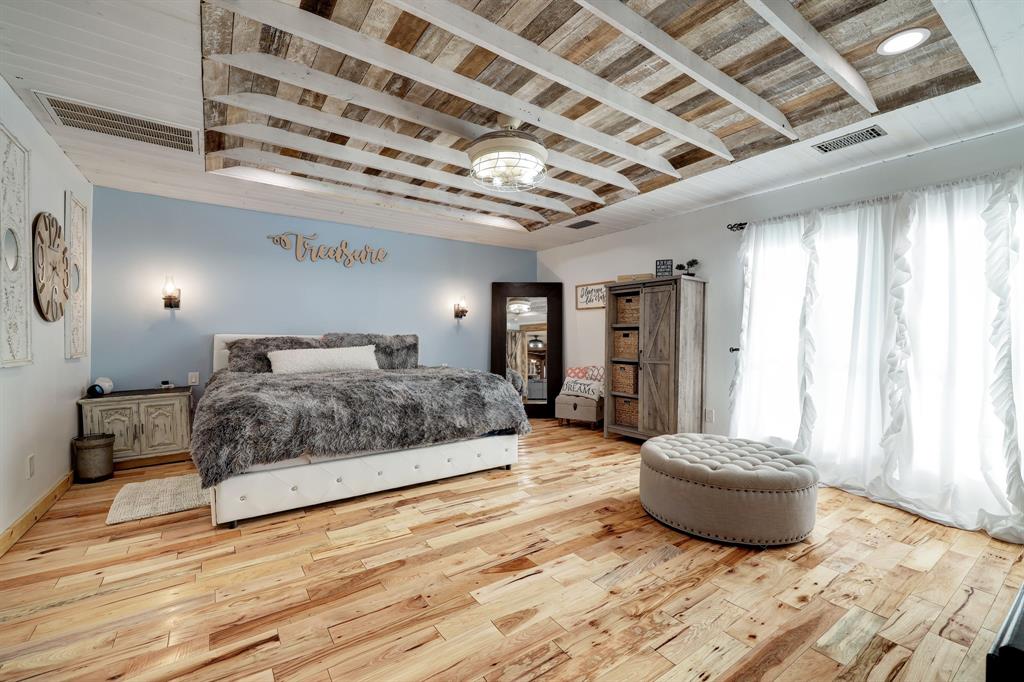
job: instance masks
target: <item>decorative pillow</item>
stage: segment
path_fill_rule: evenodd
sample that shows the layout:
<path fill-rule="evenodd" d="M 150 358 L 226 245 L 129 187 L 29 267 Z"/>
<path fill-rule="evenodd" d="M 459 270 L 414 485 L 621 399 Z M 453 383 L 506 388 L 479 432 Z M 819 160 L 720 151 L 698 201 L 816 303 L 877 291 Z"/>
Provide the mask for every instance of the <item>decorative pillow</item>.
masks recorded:
<path fill-rule="evenodd" d="M 597 400 L 603 396 L 604 388 L 603 382 L 582 379 L 568 378 L 564 381 L 561 394 L 578 396 Z"/>
<path fill-rule="evenodd" d="M 282 374 L 302 373 L 362 369 L 379 369 L 373 345 L 339 348 L 318 348 L 271 351 L 267 355 L 272 366 L 273 373 Z"/>
<path fill-rule="evenodd" d="M 362 333 L 327 333 L 322 338 L 324 347 L 339 348 L 370 345 L 375 346 L 376 357 L 380 369 L 402 369 L 415 368 L 419 365 L 418 354 L 418 336 L 413 334 L 399 335 L 366 334 Z"/>
<path fill-rule="evenodd" d="M 271 351 L 310 348 L 323 348 L 324 344 L 317 338 L 305 338 L 293 336 L 274 336 L 270 337 L 244 338 L 228 342 L 226 346 L 229 352 L 228 371 L 256 373 L 268 373 L 272 371 L 270 361 L 266 354 Z"/>
<path fill-rule="evenodd" d="M 605 369 L 603 366 L 592 365 L 588 366 L 572 367 L 566 370 L 566 378 L 584 379 L 592 381 L 604 381 Z"/>

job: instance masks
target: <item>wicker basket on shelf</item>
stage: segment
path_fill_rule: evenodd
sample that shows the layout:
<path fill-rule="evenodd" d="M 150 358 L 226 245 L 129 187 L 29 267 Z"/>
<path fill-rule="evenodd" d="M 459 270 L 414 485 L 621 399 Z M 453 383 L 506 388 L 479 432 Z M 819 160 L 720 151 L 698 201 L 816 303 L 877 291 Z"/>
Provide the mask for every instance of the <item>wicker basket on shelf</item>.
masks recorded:
<path fill-rule="evenodd" d="M 625 331 L 614 331 L 613 338 L 613 357 L 627 359 L 637 359 L 639 351 L 639 332 L 635 330 Z"/>
<path fill-rule="evenodd" d="M 638 392 L 638 369 L 636 365 L 622 364 L 612 364 L 611 381 L 611 390 L 617 392 L 635 394 Z"/>
<path fill-rule="evenodd" d="M 614 410 L 615 422 L 617 425 L 635 428 L 638 426 L 638 403 L 636 399 L 618 397 L 614 397 Z"/>
<path fill-rule="evenodd" d="M 621 324 L 638 324 L 640 316 L 640 299 L 639 295 L 621 295 L 616 298 L 616 323 Z"/>

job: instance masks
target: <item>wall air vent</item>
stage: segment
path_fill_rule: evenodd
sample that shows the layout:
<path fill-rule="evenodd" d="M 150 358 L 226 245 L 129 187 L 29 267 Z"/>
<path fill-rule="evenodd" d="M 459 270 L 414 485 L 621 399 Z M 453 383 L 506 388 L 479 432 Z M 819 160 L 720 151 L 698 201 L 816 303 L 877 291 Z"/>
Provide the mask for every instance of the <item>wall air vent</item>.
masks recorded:
<path fill-rule="evenodd" d="M 597 221 L 586 219 L 571 224 L 565 225 L 566 228 L 571 229 L 580 229 L 591 226 L 597 224 Z"/>
<path fill-rule="evenodd" d="M 822 153 L 827 153 L 838 150 L 873 139 L 881 137 L 887 134 L 878 124 L 873 126 L 841 136 L 813 145 L 813 147 Z"/>
<path fill-rule="evenodd" d="M 36 96 L 53 121 L 59 125 L 100 133 L 116 137 L 188 152 L 199 152 L 199 134 L 197 130 L 141 117 L 68 98 L 60 97 L 37 91 Z"/>

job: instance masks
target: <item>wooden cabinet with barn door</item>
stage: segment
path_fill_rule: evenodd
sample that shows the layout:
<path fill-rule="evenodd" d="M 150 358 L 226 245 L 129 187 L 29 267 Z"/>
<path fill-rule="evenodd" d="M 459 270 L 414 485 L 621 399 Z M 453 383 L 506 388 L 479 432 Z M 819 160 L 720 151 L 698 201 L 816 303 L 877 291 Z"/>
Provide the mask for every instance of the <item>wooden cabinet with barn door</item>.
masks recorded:
<path fill-rule="evenodd" d="M 109 433 L 115 435 L 114 452 L 114 462 L 185 452 L 190 448 L 191 389 L 186 387 L 171 389 L 119 391 L 95 398 L 84 398 L 78 401 L 81 409 L 83 435 Z"/>
<path fill-rule="evenodd" d="M 609 285 L 606 312 L 606 432 L 641 438 L 670 433 L 702 432 L 704 349 L 704 282 L 695 278 L 678 276 Z"/>

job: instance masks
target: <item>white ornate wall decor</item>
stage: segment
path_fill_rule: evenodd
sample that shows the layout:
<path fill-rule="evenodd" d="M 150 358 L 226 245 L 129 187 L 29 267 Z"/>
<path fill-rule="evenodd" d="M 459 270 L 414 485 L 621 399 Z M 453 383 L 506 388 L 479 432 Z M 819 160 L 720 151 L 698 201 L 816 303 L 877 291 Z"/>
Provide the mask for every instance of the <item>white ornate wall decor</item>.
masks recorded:
<path fill-rule="evenodd" d="M 30 314 L 32 290 L 31 277 L 32 264 L 29 216 L 29 153 L 7 129 L 0 124 L 0 368 L 31 364 L 31 319 Z"/>
<path fill-rule="evenodd" d="M 71 359 L 88 356 L 87 317 L 87 285 L 88 281 L 87 236 L 88 208 L 73 195 L 72 191 L 65 191 L 65 215 L 66 237 L 68 244 L 70 276 L 70 294 L 65 313 L 65 357 Z"/>

